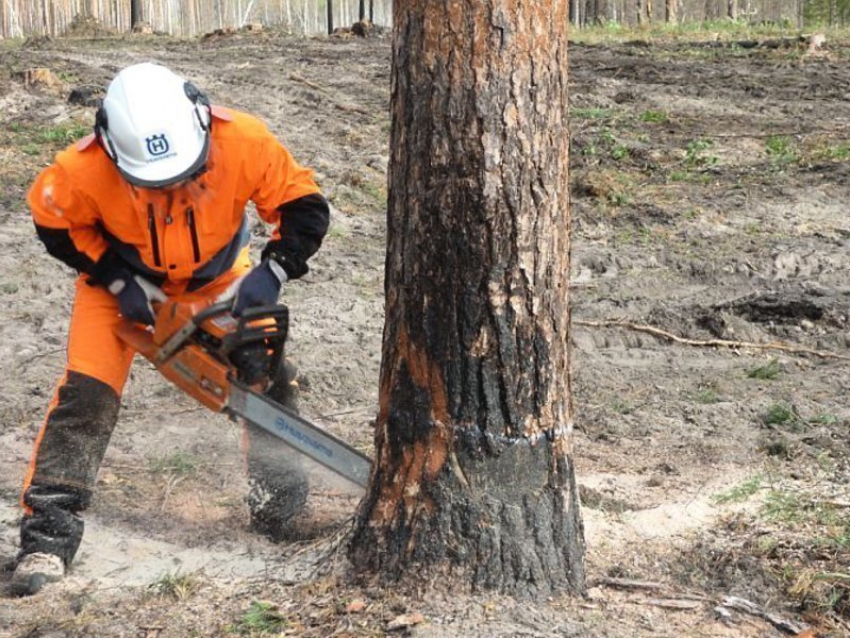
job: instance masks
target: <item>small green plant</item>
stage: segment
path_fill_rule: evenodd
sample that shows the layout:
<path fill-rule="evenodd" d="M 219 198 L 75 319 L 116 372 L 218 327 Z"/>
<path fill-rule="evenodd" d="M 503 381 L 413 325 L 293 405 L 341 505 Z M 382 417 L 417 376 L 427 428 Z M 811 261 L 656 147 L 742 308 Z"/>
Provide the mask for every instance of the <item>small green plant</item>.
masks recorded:
<path fill-rule="evenodd" d="M 779 425 L 793 423 L 798 420 L 798 415 L 795 409 L 791 404 L 784 402 L 769 405 L 766 413 L 761 417 L 765 425 Z"/>
<path fill-rule="evenodd" d="M 603 128 L 600 132 L 599 137 L 600 141 L 609 146 L 616 145 L 617 141 L 615 136 L 613 132 L 607 128 Z"/>
<path fill-rule="evenodd" d="M 0 290 L 5 294 L 13 294 L 19 291 L 19 287 L 17 283 L 11 282 L 6 282 L 0 285 Z"/>
<path fill-rule="evenodd" d="M 749 369 L 746 374 L 748 378 L 763 380 L 771 380 L 777 378 L 781 371 L 781 367 L 779 361 L 775 359 L 771 359 L 767 364 Z"/>
<path fill-rule="evenodd" d="M 809 419 L 809 423 L 817 425 L 826 425 L 828 426 L 837 424 L 839 420 L 837 416 L 833 414 L 826 413 L 817 415 Z"/>
<path fill-rule="evenodd" d="M 762 510 L 762 514 L 769 520 L 786 523 L 799 523 L 810 517 L 806 511 L 807 505 L 798 494 L 788 491 L 783 491 L 774 489 L 769 492 L 764 503 Z"/>
<path fill-rule="evenodd" d="M 632 201 L 632 198 L 630 194 L 624 191 L 612 191 L 608 196 L 609 203 L 617 207 L 621 207 L 629 205 Z"/>
<path fill-rule="evenodd" d="M 628 157 L 630 153 L 628 148 L 623 145 L 619 144 L 615 145 L 611 152 L 611 156 L 613 160 L 619 161 Z"/>
<path fill-rule="evenodd" d="M 613 113 L 612 109 L 600 108 L 577 108 L 572 108 L 570 112 L 572 117 L 579 119 L 605 119 L 611 117 Z"/>
<path fill-rule="evenodd" d="M 373 183 L 367 183 L 362 186 L 362 192 L 376 204 L 386 205 L 387 197 L 386 189 L 381 185 Z"/>
<path fill-rule="evenodd" d="M 821 156 L 826 159 L 829 160 L 842 162 L 850 160 L 850 144 L 846 143 L 828 147 L 822 151 Z"/>
<path fill-rule="evenodd" d="M 771 136 L 766 139 L 765 144 L 768 156 L 773 163 L 779 165 L 784 165 L 792 163 L 798 160 L 797 152 L 790 138 L 786 136 Z"/>
<path fill-rule="evenodd" d="M 718 504 L 738 503 L 745 501 L 758 492 L 762 487 L 762 476 L 754 476 L 737 486 L 725 492 L 717 494 L 713 498 L 714 502 Z"/>
<path fill-rule="evenodd" d="M 689 142 L 686 146 L 686 164 L 691 167 L 702 166 L 711 166 L 718 163 L 718 157 L 711 155 L 705 155 L 704 152 L 713 147 L 713 141 L 704 139 L 697 139 Z"/>
<path fill-rule="evenodd" d="M 187 476 L 195 473 L 198 468 L 198 462 L 197 458 L 190 454 L 182 451 L 178 451 L 171 455 L 155 458 L 150 461 L 150 471 L 154 473 L 168 473 L 180 476 Z"/>
<path fill-rule="evenodd" d="M 599 151 L 598 147 L 595 141 L 590 141 L 580 147 L 580 155 L 588 157 L 596 156 Z"/>
<path fill-rule="evenodd" d="M 640 121 L 647 123 L 666 123 L 668 120 L 668 116 L 666 112 L 652 110 L 648 110 L 643 112 L 640 116 Z"/>
<path fill-rule="evenodd" d="M 328 232 L 328 237 L 337 239 L 344 238 L 348 236 L 347 230 L 343 227 L 339 225 L 332 225 Z"/>
<path fill-rule="evenodd" d="M 155 594 L 162 597 L 170 597 L 177 601 L 182 601 L 187 599 L 198 589 L 198 584 L 191 574 L 180 574 L 179 571 L 174 573 L 166 573 L 148 587 Z"/>
<path fill-rule="evenodd" d="M 287 619 L 281 614 L 276 605 L 265 601 L 253 601 L 241 619 L 235 624 L 228 628 L 228 633 L 250 636 L 264 635 L 272 633 L 278 633 L 287 627 L 288 623 Z"/>
<path fill-rule="evenodd" d="M 33 139 L 38 143 L 47 144 L 58 144 L 62 145 L 69 144 L 87 135 L 91 131 L 90 126 L 79 123 L 68 123 L 62 125 L 40 130 L 36 132 Z"/>
<path fill-rule="evenodd" d="M 718 395 L 714 389 L 710 387 L 704 387 L 697 390 L 693 397 L 694 401 L 697 403 L 705 405 L 714 404 L 719 401 Z"/>
<path fill-rule="evenodd" d="M 617 398 L 613 401 L 611 405 L 612 409 L 619 414 L 626 415 L 632 413 L 633 407 L 629 403 L 622 399 Z"/>
<path fill-rule="evenodd" d="M 672 183 L 707 184 L 711 182 L 711 175 L 697 171 L 685 170 L 674 170 L 669 173 L 668 177 L 668 181 Z"/>

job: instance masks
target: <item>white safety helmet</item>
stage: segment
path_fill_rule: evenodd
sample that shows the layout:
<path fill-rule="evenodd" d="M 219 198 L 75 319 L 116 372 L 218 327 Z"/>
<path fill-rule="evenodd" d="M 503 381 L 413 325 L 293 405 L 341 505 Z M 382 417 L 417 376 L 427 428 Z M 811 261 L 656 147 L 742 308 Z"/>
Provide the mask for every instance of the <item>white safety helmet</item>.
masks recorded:
<path fill-rule="evenodd" d="M 159 188 L 175 184 L 193 176 L 202 169 L 207 159 L 210 140 L 211 117 L 209 101 L 195 86 L 166 68 L 152 63 L 142 63 L 125 68 L 112 80 L 96 117 L 95 131 L 99 142 L 127 181 L 137 186 L 149 188 Z"/>

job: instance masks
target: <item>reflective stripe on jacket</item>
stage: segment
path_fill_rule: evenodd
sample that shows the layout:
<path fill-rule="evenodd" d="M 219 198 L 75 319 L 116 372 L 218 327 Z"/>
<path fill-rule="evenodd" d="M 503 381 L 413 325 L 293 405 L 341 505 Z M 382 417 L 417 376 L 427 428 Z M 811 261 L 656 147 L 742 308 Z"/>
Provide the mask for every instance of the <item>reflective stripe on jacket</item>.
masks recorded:
<path fill-rule="evenodd" d="M 98 143 L 76 143 L 57 155 L 55 163 L 39 174 L 27 197 L 39 235 L 50 253 L 79 271 L 88 272 L 110 247 L 130 265 L 155 281 L 189 285 L 189 289 L 200 287 L 230 269 L 249 238 L 245 207 L 249 200 L 254 202 L 262 220 L 278 226 L 290 203 L 303 198 L 324 202 L 310 170 L 300 166 L 260 120 L 237 111 L 215 107 L 209 156 L 204 173 L 198 178 L 174 189 L 143 189 L 134 187 L 125 181 Z M 288 224 L 283 220 L 284 234 Z M 276 230 L 273 239 L 281 237 Z"/>

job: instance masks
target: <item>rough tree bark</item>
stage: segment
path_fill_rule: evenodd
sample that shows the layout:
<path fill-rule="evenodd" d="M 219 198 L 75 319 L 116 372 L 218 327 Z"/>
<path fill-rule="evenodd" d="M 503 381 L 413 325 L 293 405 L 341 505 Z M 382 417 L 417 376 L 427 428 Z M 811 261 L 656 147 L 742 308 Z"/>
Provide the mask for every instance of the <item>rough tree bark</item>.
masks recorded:
<path fill-rule="evenodd" d="M 385 323 L 375 464 L 369 492 L 361 504 L 349 554 L 356 567 L 392 578 L 448 575 L 457 583 L 525 595 L 584 588 L 584 536 L 571 453 L 571 408 L 568 342 L 569 320 L 568 293 L 569 259 L 567 28 L 570 0 L 397 0 L 394 7 L 394 50 Z"/>
<path fill-rule="evenodd" d="M 142 20 L 142 0 L 130 0 L 130 30 L 132 31 Z"/>
<path fill-rule="evenodd" d="M 679 0 L 665 0 L 666 14 L 666 22 L 669 23 L 674 24 L 678 22 L 678 6 Z"/>

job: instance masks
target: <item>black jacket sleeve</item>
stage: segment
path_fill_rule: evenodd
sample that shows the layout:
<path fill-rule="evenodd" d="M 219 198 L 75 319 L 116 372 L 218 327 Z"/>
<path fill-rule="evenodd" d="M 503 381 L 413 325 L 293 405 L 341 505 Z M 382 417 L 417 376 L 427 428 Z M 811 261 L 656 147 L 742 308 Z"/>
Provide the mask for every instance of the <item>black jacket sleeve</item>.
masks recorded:
<path fill-rule="evenodd" d="M 292 201 L 279 207 L 280 217 L 279 238 L 271 241 L 267 244 L 262 254 L 263 259 L 272 259 L 280 264 L 290 279 L 297 279 L 308 272 L 307 260 L 317 252 L 329 227 L 330 211 L 328 201 L 321 194 L 311 194 Z"/>

